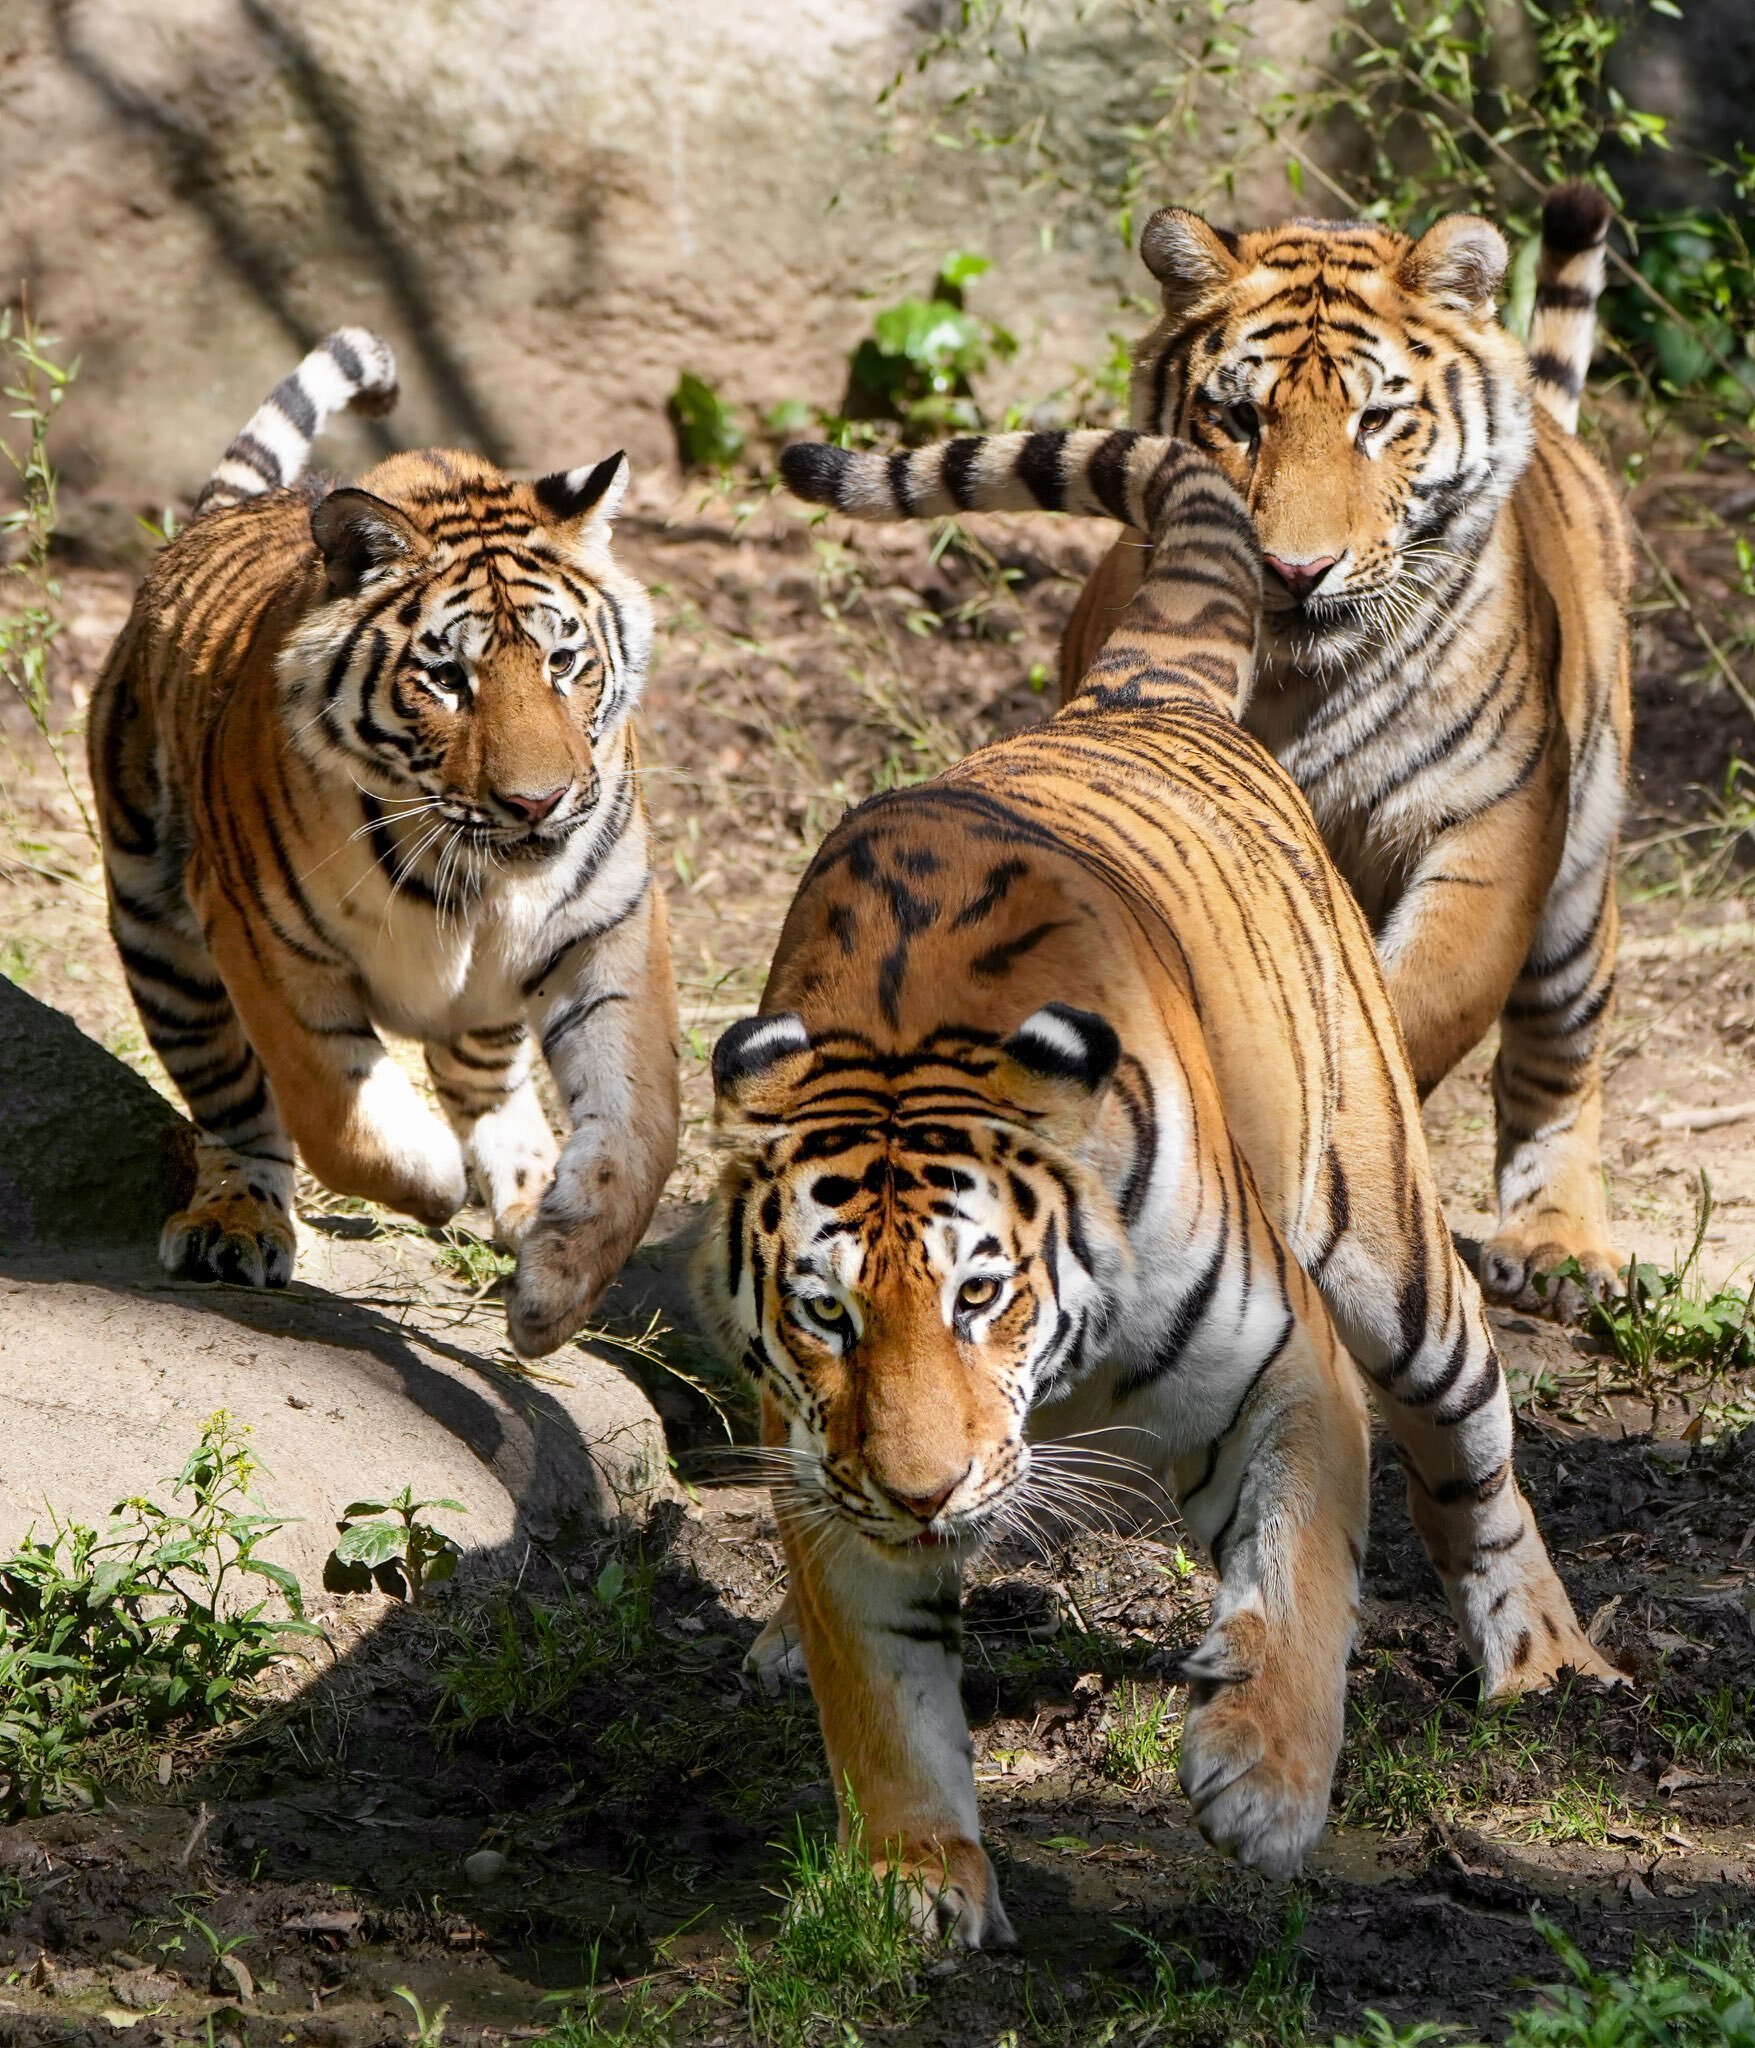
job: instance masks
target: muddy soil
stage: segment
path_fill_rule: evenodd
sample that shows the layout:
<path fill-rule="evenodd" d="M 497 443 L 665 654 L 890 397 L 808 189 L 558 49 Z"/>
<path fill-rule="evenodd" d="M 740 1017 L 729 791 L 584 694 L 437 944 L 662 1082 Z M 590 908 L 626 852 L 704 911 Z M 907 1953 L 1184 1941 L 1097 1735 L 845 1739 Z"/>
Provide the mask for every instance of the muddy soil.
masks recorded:
<path fill-rule="evenodd" d="M 967 1690 L 988 1830 L 1022 1951 L 937 1962 L 881 2029 L 897 2041 L 1088 2040 L 1145 1969 L 1143 1939 L 1185 1950 L 1190 1983 L 1231 1986 L 1283 1949 L 1322 2038 L 1372 2009 L 1492 2031 L 1523 1981 L 1556 1974 L 1534 1908 L 1600 1961 L 1755 1906 L 1755 1385 L 1620 1367 L 1575 1332 L 1498 1312 L 1520 1414 L 1519 1465 L 1579 1610 L 1632 1684 L 1481 1712 L 1389 1466 L 1377 1475 L 1365 1618 L 1333 1827 L 1297 1886 L 1237 1873 L 1201 1845 L 1174 1786 L 1174 1651 L 1197 1635 L 1212 1583 L 1166 1527 L 995 1555 L 970 1596 Z M 331 1649 L 282 1671 L 264 1713 L 226 1741 L 166 1747 L 104 1807 L 0 1828 L 0 2039 L 363 2043 L 411 2038 L 410 1990 L 454 2042 L 531 2035 L 591 1977 L 681 1989 L 725 1980 L 730 1927 L 771 1928 L 784 1840 L 833 1811 L 807 1695 L 766 1695 L 741 1660 L 784 1585 L 776 1531 L 701 1393 L 630 1353 L 665 1416 L 688 1497 L 635 1538 L 523 1559 L 516 1588 L 474 1584 L 418 1613 L 372 1594 L 321 1603 Z M 648 788 L 667 862 L 685 1033 L 685 1144 L 665 1222 L 672 1229 L 708 1187 L 706 1055 L 716 1031 L 755 1002 L 784 905 L 813 846 L 846 803 L 1044 714 L 1060 627 L 1107 534 L 1093 523 L 984 519 L 951 537 L 818 526 L 759 492 L 645 492 L 624 528 L 625 557 L 654 587 L 662 626 L 646 714 Z M 1691 618 L 1653 581 L 1638 619 L 1640 730 L 1604 1163 L 1621 1243 L 1663 1265 L 1692 1237 L 1703 1171 L 1713 1192 L 1700 1263 L 1715 1283 L 1755 1261 L 1755 1119 L 1679 1129 L 1674 1117 L 1755 1100 L 1755 905 L 1740 843 L 1713 805 L 1755 729 L 1714 675 Z M 21 717 L 3 708 L 0 966 L 157 1082 L 105 933 L 95 866 L 70 791 Z M 1427 1122 L 1458 1234 L 1479 1235 L 1490 1203 L 1489 1044 L 1437 1091 Z M 1735 592 L 1728 540 L 1711 509 L 1733 482 L 1711 472 L 1641 488 L 1651 544 L 1689 591 Z M 70 568 L 55 701 L 71 729 L 132 590 L 124 569 Z M 670 1290 L 674 1350 L 740 1426 L 739 1395 L 704 1362 Z M 744 2024 L 732 1991 L 681 2022 L 702 2041 L 739 2039 Z M 507 1670 L 551 1671 L 540 1708 L 497 1716 Z"/>

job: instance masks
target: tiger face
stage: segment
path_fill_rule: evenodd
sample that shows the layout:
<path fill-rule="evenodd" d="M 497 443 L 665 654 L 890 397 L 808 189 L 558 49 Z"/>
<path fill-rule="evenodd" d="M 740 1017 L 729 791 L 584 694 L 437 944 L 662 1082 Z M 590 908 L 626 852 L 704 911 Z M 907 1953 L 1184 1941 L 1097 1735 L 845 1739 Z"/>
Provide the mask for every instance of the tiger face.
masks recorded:
<path fill-rule="evenodd" d="M 1091 1361 L 1129 1257 L 1118 1210 L 1080 1152 L 1120 1053 L 1114 1032 L 1099 1018 L 1051 1004 L 1002 1041 L 990 1034 L 941 1033 L 914 1054 L 886 1054 L 852 1033 L 813 1040 L 796 1013 L 751 1018 L 725 1032 L 715 1050 L 716 1130 L 729 1155 L 703 1251 L 702 1296 L 729 1355 L 740 1359 L 783 1414 L 788 1435 L 775 1478 L 796 1506 L 845 1523 L 882 1548 L 974 1542 L 1026 1505 L 1032 1453 L 1025 1432 L 1033 1406 L 1070 1388 Z"/>
<path fill-rule="evenodd" d="M 314 506 L 311 524 L 326 587 L 281 656 L 287 720 L 308 760 L 344 769 L 393 824 L 426 824 L 490 861 L 541 856 L 589 821 L 599 810 L 606 761 L 613 760 L 643 680 L 652 634 L 650 606 L 639 584 L 616 569 L 609 552 L 609 524 L 627 485 L 625 457 L 527 484 L 511 481 L 480 459 L 457 453 L 391 457 L 351 489 L 337 490 Z"/>
<path fill-rule="evenodd" d="M 1522 349 L 1494 320 L 1494 302 L 1508 256 L 1502 236 L 1473 215 L 1444 218 L 1416 243 L 1367 223 L 1300 222 L 1251 234 L 1227 234 L 1174 207 L 1154 215 L 1142 237 L 1142 255 L 1163 288 L 1164 316 L 1138 348 L 1133 385 L 1134 425 L 1191 439 L 1220 463 L 1248 500 L 1266 565 L 1264 651 L 1320 668 L 1338 661 L 1400 619 L 1487 530 L 1526 462 L 1532 438 L 1528 368 Z"/>

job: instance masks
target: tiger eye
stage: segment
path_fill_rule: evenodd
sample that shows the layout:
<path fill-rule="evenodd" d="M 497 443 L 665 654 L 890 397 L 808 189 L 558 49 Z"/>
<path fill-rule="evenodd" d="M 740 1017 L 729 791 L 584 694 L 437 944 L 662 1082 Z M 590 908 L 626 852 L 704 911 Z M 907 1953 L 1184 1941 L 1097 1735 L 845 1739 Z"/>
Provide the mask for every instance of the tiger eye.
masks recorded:
<path fill-rule="evenodd" d="M 969 1311 L 976 1311 L 991 1305 L 997 1298 L 1002 1287 L 998 1279 L 989 1276 L 967 1280 L 959 1287 L 957 1299 L 959 1308 Z"/>

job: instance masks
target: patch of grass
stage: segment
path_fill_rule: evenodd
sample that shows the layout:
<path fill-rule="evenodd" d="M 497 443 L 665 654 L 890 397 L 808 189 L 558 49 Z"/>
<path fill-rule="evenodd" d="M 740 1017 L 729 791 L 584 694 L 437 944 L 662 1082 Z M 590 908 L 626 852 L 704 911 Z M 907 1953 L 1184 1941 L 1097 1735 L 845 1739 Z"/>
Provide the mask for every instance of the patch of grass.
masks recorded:
<path fill-rule="evenodd" d="M 1755 2048 L 1755 1943 L 1746 1929 L 1699 1934 L 1692 1945 L 1643 1949 L 1626 1975 L 1598 1972 L 1559 1929 L 1537 1917 L 1535 1923 L 1554 1949 L 1567 1976 L 1544 1991 L 1543 2002 L 1514 2015 L 1507 2048 L 1641 2048 L 1647 2043 L 1669 2048 Z"/>
<path fill-rule="evenodd" d="M 511 1594 L 453 1626 L 453 1640 L 438 1666 L 439 1698 L 433 1723 L 440 1734 L 452 1740 L 491 1726 L 548 1733 L 570 1726 L 567 1703 L 598 1673 L 628 1666 L 645 1648 L 652 1621 L 653 1567 L 612 1558 L 601 1570 L 589 1595 L 550 1603 L 524 1594 Z"/>
<path fill-rule="evenodd" d="M 1126 1681 L 1117 1691 L 1103 1735 L 1102 1772 L 1112 1781 L 1134 1789 L 1175 1768 L 1179 1746 L 1180 1716 L 1169 1693 L 1152 1694 L 1136 1683 Z"/>
<path fill-rule="evenodd" d="M 779 1930 L 766 1944 L 755 1944 L 739 1929 L 731 1934 L 735 1967 L 743 1986 L 746 2021 L 757 2040 L 791 2048 L 834 2031 L 856 2039 L 855 2029 L 880 2017 L 904 2020 L 919 2002 L 914 1973 L 928 1947 L 916 1924 L 918 1894 L 892 1871 L 879 1876 L 871 1868 L 857 1815 L 845 1845 L 813 1841 L 800 1826 L 787 1853 L 787 1896 Z"/>
<path fill-rule="evenodd" d="M 1699 1260 L 1714 1207 L 1709 1177 L 1702 1170 L 1694 1234 L 1688 1250 L 1674 1271 L 1630 1259 L 1621 1292 L 1586 1307 L 1585 1329 L 1643 1384 L 1658 1367 L 1683 1365 L 1714 1378 L 1755 1368 L 1755 1295 L 1732 1285 L 1709 1287 L 1699 1273 Z M 1538 1291 L 1551 1279 L 1584 1279 L 1576 1260 L 1569 1260 L 1550 1276 L 1537 1276 Z"/>
<path fill-rule="evenodd" d="M 1676 1759 L 1714 1772 L 1755 1766 L 1755 1725 L 1751 1719 L 1749 1695 L 1723 1683 L 1712 1694 L 1694 1703 L 1691 1711 L 1668 1714 L 1658 1724 L 1660 1736 Z"/>
<path fill-rule="evenodd" d="M 298 1584 L 291 1572 L 257 1553 L 285 1523 L 253 1509 L 249 1486 L 256 1469 L 242 1433 L 221 1410 L 205 1424 L 199 1442 L 170 1486 L 174 1507 L 141 1496 L 119 1503 L 103 1531 L 52 1516 L 47 1540 L 31 1532 L 17 1551 L 0 1562 L 0 1813 L 30 1813 L 97 1800 L 104 1768 L 148 1730 L 175 1724 L 196 1729 L 222 1725 L 241 1711 L 246 1687 L 284 1650 L 288 1635 L 321 1633 L 303 1618 Z M 267 1597 L 245 1607 L 235 1601 L 239 1583 L 258 1579 L 284 1600 L 291 1618 L 270 1618 Z"/>
<path fill-rule="evenodd" d="M 434 1254 L 441 1272 L 481 1300 L 514 1270 L 515 1255 L 463 1228 L 453 1225 L 439 1232 Z"/>
<path fill-rule="evenodd" d="M 1120 2014 L 1105 2021 L 1088 2039 L 1087 2048 L 1160 2040 L 1204 2048 L 1305 2048 L 1313 1989 L 1308 1963 L 1299 1949 L 1308 1911 L 1302 1898 L 1293 1897 L 1277 1942 L 1257 1955 L 1242 1982 L 1219 1982 L 1211 1967 L 1185 1946 L 1166 1944 L 1135 1934 L 1151 1972 L 1150 1987 L 1123 1995 Z"/>

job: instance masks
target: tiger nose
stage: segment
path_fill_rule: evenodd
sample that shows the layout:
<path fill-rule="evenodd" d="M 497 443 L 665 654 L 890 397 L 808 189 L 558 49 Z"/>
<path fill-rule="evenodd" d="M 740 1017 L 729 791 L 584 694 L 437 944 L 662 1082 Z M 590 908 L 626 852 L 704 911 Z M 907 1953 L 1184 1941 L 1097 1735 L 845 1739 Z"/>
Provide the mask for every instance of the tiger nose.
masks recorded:
<path fill-rule="evenodd" d="M 927 1524 L 934 1519 L 967 1476 L 971 1466 L 966 1466 L 937 1492 L 917 1494 L 903 1493 L 879 1480 L 875 1481 L 879 1488 L 891 1501 Z"/>
<path fill-rule="evenodd" d="M 542 792 L 495 791 L 496 801 L 532 822 L 537 822 L 549 816 L 556 808 L 566 794 L 566 785 Z"/>
<path fill-rule="evenodd" d="M 1266 566 L 1284 584 L 1294 597 L 1301 600 L 1315 590 L 1339 559 L 1333 555 L 1297 560 L 1280 558 L 1266 553 L 1263 558 Z"/>

